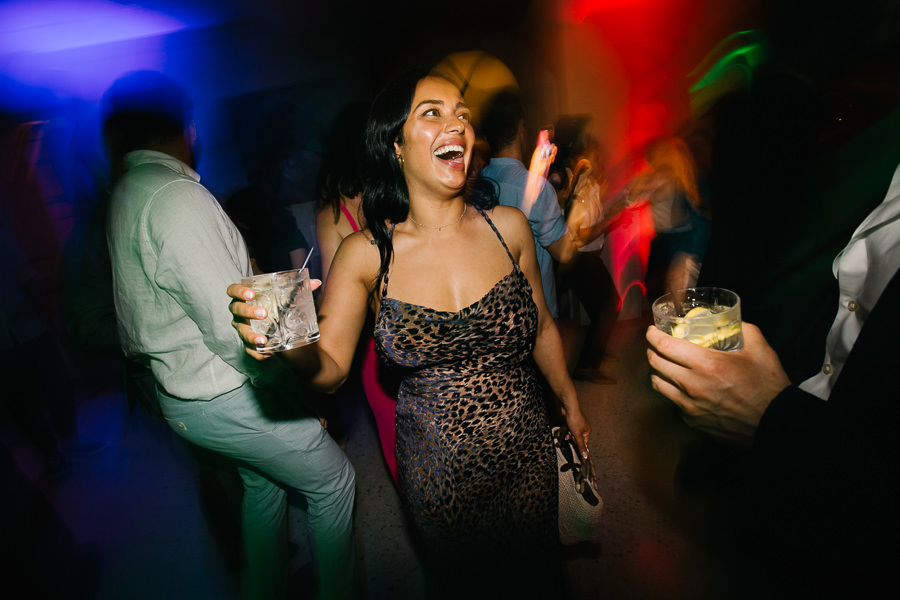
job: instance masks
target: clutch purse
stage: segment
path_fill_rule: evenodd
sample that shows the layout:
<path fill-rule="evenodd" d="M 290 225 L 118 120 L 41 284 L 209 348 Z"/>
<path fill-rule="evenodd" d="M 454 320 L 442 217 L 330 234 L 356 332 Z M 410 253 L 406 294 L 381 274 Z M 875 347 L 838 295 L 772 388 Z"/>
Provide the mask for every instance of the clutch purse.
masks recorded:
<path fill-rule="evenodd" d="M 559 514 L 558 518 L 560 538 L 562 545 L 572 545 L 583 542 L 598 543 L 603 504 L 598 488 L 591 458 L 583 459 L 566 427 L 553 427 L 552 436 L 557 455 L 559 482 Z"/>

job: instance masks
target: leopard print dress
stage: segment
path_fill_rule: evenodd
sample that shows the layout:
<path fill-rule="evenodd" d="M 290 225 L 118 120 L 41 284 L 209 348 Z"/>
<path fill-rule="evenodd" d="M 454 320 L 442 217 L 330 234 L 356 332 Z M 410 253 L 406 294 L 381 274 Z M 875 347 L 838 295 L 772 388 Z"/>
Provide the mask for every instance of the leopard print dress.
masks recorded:
<path fill-rule="evenodd" d="M 536 337 L 538 314 L 530 285 L 489 216 L 478 209 L 497 236 L 513 267 L 484 297 L 458 312 L 439 311 L 388 297 L 388 273 L 385 277 L 375 328 L 376 347 L 383 360 L 401 372 L 402 378 L 396 411 L 397 453 L 400 488 L 417 534 L 426 552 L 439 555 L 441 560 L 463 557 L 470 562 L 478 557 L 529 556 L 533 558 L 558 543 L 556 459 L 550 436 L 550 427 L 531 356 Z"/>

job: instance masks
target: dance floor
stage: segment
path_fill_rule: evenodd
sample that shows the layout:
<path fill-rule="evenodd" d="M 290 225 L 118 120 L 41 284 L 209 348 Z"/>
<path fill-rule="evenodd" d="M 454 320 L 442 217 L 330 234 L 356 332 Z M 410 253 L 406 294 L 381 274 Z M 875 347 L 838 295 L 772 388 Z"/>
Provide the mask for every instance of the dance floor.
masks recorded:
<path fill-rule="evenodd" d="M 50 479 L 34 449 L 4 422 L 1 440 L 14 460 L 16 496 L 47 503 L 40 525 L 48 550 L 43 564 L 34 564 L 32 571 L 57 586 L 75 571 L 74 585 L 84 584 L 84 596 L 98 600 L 153 599 L 227 600 L 238 597 L 237 577 L 200 495 L 200 475 L 189 449 L 165 424 L 138 407 L 131 411 L 114 376 L 109 382 L 94 381 L 80 393 L 79 420 L 83 437 L 107 443 L 108 451 L 98 456 L 73 461 L 64 476 Z M 698 476 L 685 474 L 684 457 L 703 450 L 703 438 L 687 428 L 671 405 L 649 389 L 643 332 L 648 323 L 643 318 L 618 322 L 610 350 L 619 360 L 603 362 L 603 369 L 618 380 L 615 386 L 576 381 L 582 407 L 595 429 L 590 442 L 606 507 L 601 544 L 566 549 L 566 561 L 575 599 L 698 600 L 727 598 L 730 584 L 728 540 L 716 532 L 717 514 L 711 507 L 717 478 L 714 461 Z M 346 450 L 357 471 L 358 484 L 356 519 L 361 574 L 367 598 L 400 600 L 424 598 L 421 568 L 410 544 L 400 501 L 381 457 L 371 414 L 358 387 L 350 384 L 338 396 L 347 431 Z M 291 504 L 293 584 L 300 598 L 309 584 L 310 547 L 304 531 L 305 514 L 300 501 Z M 32 551 L 41 554 L 40 540 Z M 19 518 L 6 510 L 6 518 Z"/>

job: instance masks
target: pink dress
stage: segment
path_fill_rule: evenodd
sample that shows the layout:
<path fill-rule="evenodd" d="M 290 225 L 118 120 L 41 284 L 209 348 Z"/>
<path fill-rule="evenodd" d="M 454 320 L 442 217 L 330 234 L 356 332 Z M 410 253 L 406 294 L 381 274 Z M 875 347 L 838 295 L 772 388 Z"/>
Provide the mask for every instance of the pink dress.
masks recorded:
<path fill-rule="evenodd" d="M 392 477 L 396 483 L 398 479 L 397 461 L 395 452 L 396 438 L 395 419 L 396 397 L 387 391 L 391 387 L 387 384 L 388 378 L 385 365 L 381 363 L 375 351 L 375 342 L 371 334 L 362 341 L 365 345 L 362 356 L 361 371 L 362 386 L 375 419 L 384 458 Z M 359 227 L 345 206 L 341 204 L 341 209 L 354 231 L 359 231 Z"/>

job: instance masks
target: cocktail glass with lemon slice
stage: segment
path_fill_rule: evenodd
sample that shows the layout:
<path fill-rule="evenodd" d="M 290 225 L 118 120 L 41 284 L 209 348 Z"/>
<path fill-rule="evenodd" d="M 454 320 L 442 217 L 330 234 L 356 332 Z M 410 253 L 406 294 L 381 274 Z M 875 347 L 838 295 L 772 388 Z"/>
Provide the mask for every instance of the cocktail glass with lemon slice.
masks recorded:
<path fill-rule="evenodd" d="M 712 287 L 700 287 L 673 291 L 662 296 L 653 303 L 652 310 L 656 327 L 671 335 L 708 348 L 726 351 L 738 350 L 744 345 L 741 326 L 740 299 L 734 292 L 725 289 Z"/>

